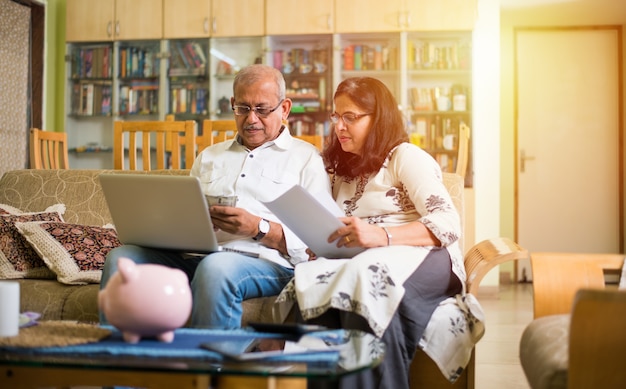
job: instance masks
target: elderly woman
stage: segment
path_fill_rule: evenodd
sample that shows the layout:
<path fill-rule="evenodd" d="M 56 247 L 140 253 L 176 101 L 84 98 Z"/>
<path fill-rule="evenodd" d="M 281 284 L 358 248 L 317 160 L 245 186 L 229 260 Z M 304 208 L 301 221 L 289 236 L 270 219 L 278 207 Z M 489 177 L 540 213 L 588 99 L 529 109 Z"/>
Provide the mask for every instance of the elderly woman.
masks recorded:
<path fill-rule="evenodd" d="M 446 302 L 460 302 L 463 306 L 465 274 L 462 255 L 458 243 L 461 231 L 460 217 L 442 181 L 442 173 L 438 164 L 427 152 L 408 142 L 402 115 L 394 98 L 386 86 L 375 78 L 347 78 L 338 87 L 334 96 L 334 112 L 331 116 L 334 133 L 323 152 L 326 170 L 331 176 L 333 198 L 347 216 L 340 218 L 344 225 L 327 238 L 339 246 L 362 247 L 367 249 L 350 259 L 332 260 L 312 255 L 312 260 L 296 267 L 294 280 L 285 288 L 277 300 L 281 309 L 297 303 L 299 319 L 333 328 L 358 329 L 372 333 L 382 338 L 386 346 L 384 362 L 376 369 L 343 379 L 339 384 L 343 387 L 402 389 L 409 387 L 409 366 L 417 348 L 432 349 L 436 355 L 446 354 L 446 343 L 440 335 L 426 331 L 435 311 Z M 461 331 L 474 324 L 472 316 L 463 314 L 468 308 L 464 306 L 454 310 L 458 317 L 442 312 L 446 332 L 452 320 L 460 319 Z M 453 382 L 467 362 L 464 358 L 445 374 Z M 451 368 L 447 365 L 439 364 L 443 371 Z"/>

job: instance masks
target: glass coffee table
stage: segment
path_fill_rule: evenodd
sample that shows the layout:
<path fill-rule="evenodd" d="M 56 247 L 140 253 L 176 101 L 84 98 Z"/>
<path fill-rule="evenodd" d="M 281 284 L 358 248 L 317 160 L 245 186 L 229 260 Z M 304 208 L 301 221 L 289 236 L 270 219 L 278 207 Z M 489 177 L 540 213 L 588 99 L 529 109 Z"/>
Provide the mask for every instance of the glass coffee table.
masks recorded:
<path fill-rule="evenodd" d="M 280 355 L 276 357 L 248 360 L 236 360 L 203 348 L 201 344 L 208 342 L 214 343 L 256 335 L 269 339 L 277 338 L 276 334 L 245 332 L 241 330 L 212 332 L 208 330 L 179 329 L 172 344 L 164 344 L 154 340 L 143 340 L 137 345 L 126 344 L 120 340 L 106 340 L 88 345 L 32 349 L 0 347 L 0 388 L 15 388 L 89 386 L 126 386 L 146 388 L 203 388 L 266 388 L 273 387 L 306 388 L 308 379 L 328 384 L 342 377 L 375 367 L 383 360 L 384 346 L 381 340 L 369 334 L 358 331 L 339 330 L 314 333 L 333 350 Z"/>

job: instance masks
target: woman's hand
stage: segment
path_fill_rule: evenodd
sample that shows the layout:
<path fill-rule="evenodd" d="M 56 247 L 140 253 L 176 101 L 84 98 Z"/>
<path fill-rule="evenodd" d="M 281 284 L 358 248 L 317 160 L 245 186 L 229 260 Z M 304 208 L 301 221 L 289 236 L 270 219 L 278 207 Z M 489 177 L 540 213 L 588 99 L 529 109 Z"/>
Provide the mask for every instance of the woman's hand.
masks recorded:
<path fill-rule="evenodd" d="M 337 240 L 337 247 L 361 247 L 370 248 L 374 247 L 387 246 L 387 235 L 383 229 L 375 224 L 370 224 L 363 220 L 357 217 L 342 217 L 338 219 L 346 225 L 338 229 L 328 238 L 328 243 Z"/>

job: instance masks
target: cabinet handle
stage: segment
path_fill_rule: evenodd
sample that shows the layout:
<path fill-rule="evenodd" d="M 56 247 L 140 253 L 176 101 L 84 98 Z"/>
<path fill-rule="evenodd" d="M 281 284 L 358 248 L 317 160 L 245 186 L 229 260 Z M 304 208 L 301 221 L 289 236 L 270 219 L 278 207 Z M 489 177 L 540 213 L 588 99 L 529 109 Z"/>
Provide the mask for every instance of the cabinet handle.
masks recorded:
<path fill-rule="evenodd" d="M 216 17 L 213 17 L 212 24 L 212 33 L 216 33 L 216 27 L 217 29 L 216 22 L 217 24 Z"/>
<path fill-rule="evenodd" d="M 209 31 L 209 21 L 208 17 L 204 19 L 203 27 L 204 33 L 208 33 Z"/>
<path fill-rule="evenodd" d="M 406 13 L 405 23 L 406 22 L 405 28 L 409 28 L 409 27 L 411 23 L 411 18 L 410 13 L 408 10 Z"/>
<path fill-rule="evenodd" d="M 521 173 L 525 172 L 525 165 L 526 161 L 535 160 L 535 157 L 533 156 L 526 156 L 525 151 L 523 148 L 521 151 L 520 149 L 520 171 Z"/>
<path fill-rule="evenodd" d="M 327 26 L 329 31 L 332 31 L 332 21 L 331 14 L 328 14 L 327 21 Z"/>
<path fill-rule="evenodd" d="M 112 21 L 109 21 L 107 24 L 106 32 L 108 37 L 111 37 L 112 35 Z"/>
<path fill-rule="evenodd" d="M 119 21 L 116 21 L 115 31 L 115 35 L 118 36 L 120 35 L 120 25 Z"/>

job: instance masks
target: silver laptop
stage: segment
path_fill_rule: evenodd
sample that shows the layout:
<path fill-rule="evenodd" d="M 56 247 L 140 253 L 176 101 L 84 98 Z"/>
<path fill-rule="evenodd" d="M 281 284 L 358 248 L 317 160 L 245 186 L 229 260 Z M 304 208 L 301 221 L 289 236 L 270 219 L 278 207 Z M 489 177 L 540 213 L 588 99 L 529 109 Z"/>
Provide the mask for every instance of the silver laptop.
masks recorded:
<path fill-rule="evenodd" d="M 209 213 L 207 203 L 198 179 L 191 176 L 156 175 L 142 174 L 101 174 L 99 178 L 119 240 L 124 244 L 130 244 L 153 248 L 174 250 L 192 253 L 205 253 L 225 250 L 239 252 L 248 255 L 259 256 L 254 253 L 243 252 L 239 250 L 221 248 L 218 244 Z"/>

